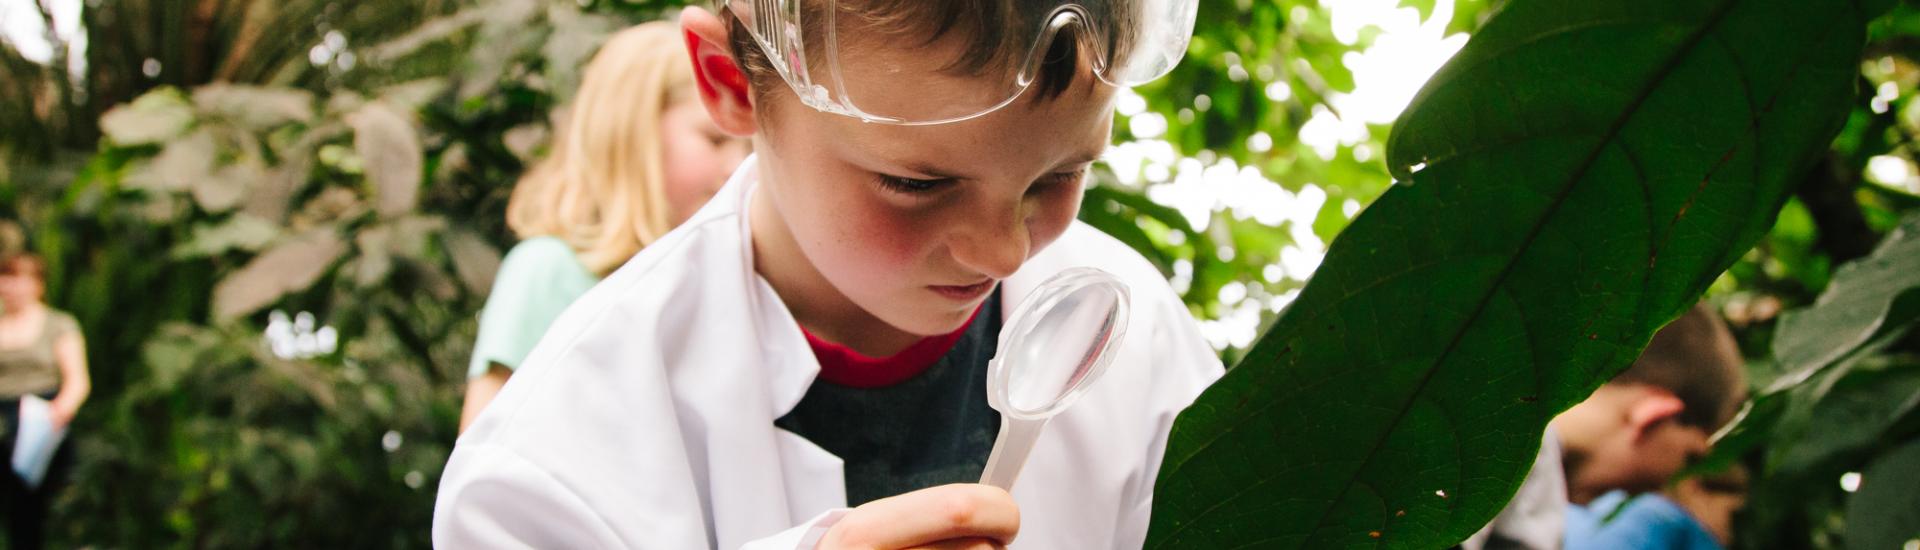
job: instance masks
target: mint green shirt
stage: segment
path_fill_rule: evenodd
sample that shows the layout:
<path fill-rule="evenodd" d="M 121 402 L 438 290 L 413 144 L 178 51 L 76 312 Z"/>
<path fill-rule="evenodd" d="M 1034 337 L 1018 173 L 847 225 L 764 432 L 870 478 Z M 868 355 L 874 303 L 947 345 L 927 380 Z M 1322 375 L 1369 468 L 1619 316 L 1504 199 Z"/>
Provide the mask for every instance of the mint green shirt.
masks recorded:
<path fill-rule="evenodd" d="M 598 277 L 586 269 L 569 245 L 556 237 L 537 237 L 520 242 L 504 258 L 482 313 L 477 337 L 469 367 L 469 377 L 477 377 L 486 373 L 490 364 L 496 363 L 511 369 L 517 369 L 554 320 L 576 299 L 598 282 Z"/>

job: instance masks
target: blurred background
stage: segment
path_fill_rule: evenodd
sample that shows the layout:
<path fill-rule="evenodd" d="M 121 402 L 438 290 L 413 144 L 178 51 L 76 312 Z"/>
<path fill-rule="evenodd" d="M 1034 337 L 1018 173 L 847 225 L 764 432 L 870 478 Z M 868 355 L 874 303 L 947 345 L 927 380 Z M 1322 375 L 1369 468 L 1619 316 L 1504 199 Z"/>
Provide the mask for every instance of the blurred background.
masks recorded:
<path fill-rule="evenodd" d="M 514 180 L 548 146 L 552 110 L 570 99 L 586 60 L 610 33 L 634 23 L 672 15 L 682 2 L 601 0 L 0 0 L 0 219 L 24 229 L 10 246 L 29 246 L 47 259 L 48 303 L 76 315 L 86 334 L 95 392 L 73 425 L 74 467 L 55 503 L 51 536 L 55 547 L 426 547 L 436 481 L 454 440 L 476 316 L 511 236 L 503 210 Z M 1495 0 L 1204 0 L 1189 56 L 1174 74 L 1121 97 L 1114 147 L 1089 192 L 1081 217 L 1145 253 L 1174 282 L 1229 365 L 1292 299 L 1346 223 L 1393 183 L 1381 159 L 1389 125 L 1422 84 L 1502 2 Z M 1708 299 L 1735 325 L 1758 381 L 1769 381 L 1776 319 L 1813 303 L 1843 264 L 1865 256 L 1920 203 L 1914 136 L 1920 131 L 1920 11 L 1904 5 L 1874 24 L 1851 120 L 1763 242 L 1715 284 Z M 1920 430 L 1914 403 L 1882 397 L 1920 392 L 1920 345 L 1903 323 L 1790 399 L 1792 413 L 1754 428 L 1761 436 L 1729 453 L 1754 471 L 1736 547 L 1840 548 L 1862 468 Z M 1920 317 L 1920 300 L 1908 296 L 1888 319 Z M 1806 426 L 1871 424 L 1839 437 Z"/>

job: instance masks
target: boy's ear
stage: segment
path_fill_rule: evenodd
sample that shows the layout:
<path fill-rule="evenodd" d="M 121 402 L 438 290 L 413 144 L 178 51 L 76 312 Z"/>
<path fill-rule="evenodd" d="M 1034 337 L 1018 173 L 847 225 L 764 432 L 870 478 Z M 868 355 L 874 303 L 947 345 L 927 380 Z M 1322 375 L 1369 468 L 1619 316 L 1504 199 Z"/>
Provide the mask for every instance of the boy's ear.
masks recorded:
<path fill-rule="evenodd" d="M 718 128 L 729 134 L 741 137 L 748 137 L 755 133 L 756 127 L 750 88 L 745 72 L 733 58 L 730 51 L 726 24 L 715 14 L 699 7 L 690 7 L 682 10 L 680 21 L 700 98 L 711 118 Z"/>
<path fill-rule="evenodd" d="M 1678 415 L 1685 409 L 1685 403 L 1669 391 L 1648 389 L 1642 391 L 1640 395 L 1629 404 L 1627 420 L 1635 441 L 1639 441 L 1650 435 L 1652 430 L 1664 421 L 1677 420 Z"/>

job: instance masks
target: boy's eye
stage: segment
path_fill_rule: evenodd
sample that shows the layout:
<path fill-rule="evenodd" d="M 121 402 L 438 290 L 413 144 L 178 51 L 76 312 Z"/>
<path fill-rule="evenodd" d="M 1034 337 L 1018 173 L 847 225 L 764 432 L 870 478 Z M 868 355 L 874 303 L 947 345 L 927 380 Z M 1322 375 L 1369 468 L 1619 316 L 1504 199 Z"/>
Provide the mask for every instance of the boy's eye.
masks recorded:
<path fill-rule="evenodd" d="M 881 186 L 889 190 L 904 194 L 927 194 L 938 190 L 952 183 L 952 179 L 922 179 L 906 178 L 880 174 L 876 176 Z"/>
<path fill-rule="evenodd" d="M 1079 183 L 1087 171 L 1083 168 L 1066 172 L 1056 172 L 1043 177 L 1028 192 L 1034 193 L 1058 186 L 1070 186 Z"/>

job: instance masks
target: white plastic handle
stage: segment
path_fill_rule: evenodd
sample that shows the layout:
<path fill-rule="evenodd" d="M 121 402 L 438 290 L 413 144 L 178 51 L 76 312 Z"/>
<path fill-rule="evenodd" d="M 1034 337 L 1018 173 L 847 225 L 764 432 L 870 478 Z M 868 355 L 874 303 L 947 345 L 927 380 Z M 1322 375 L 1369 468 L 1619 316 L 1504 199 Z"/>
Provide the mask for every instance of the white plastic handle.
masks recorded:
<path fill-rule="evenodd" d="M 1014 484 L 1046 423 L 1047 419 L 1017 419 L 1003 414 L 1001 429 L 986 464 L 980 483 L 1011 491 Z"/>

